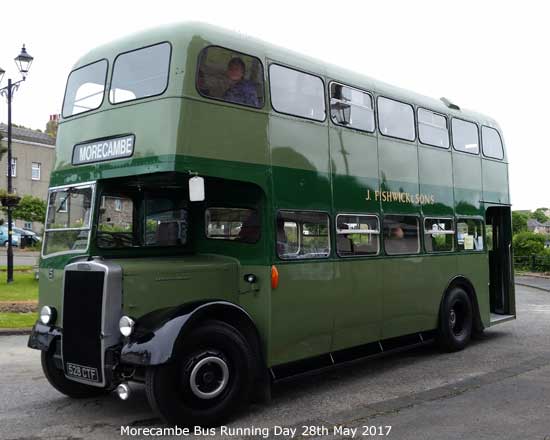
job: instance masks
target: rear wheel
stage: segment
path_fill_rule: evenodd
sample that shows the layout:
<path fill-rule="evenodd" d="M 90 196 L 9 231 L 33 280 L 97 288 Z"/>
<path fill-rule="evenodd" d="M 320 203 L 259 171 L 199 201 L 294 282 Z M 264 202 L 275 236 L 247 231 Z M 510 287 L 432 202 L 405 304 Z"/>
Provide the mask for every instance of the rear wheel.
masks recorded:
<path fill-rule="evenodd" d="M 468 295 L 462 288 L 456 287 L 447 293 L 440 307 L 438 338 L 438 342 L 441 348 L 446 351 L 457 351 L 463 349 L 468 343 L 472 337 L 473 311 L 472 304 Z"/>
<path fill-rule="evenodd" d="M 66 378 L 62 369 L 58 368 L 54 357 L 55 349 L 55 342 L 53 342 L 49 350 L 41 352 L 41 363 L 44 374 L 49 383 L 57 390 L 63 394 L 72 398 L 84 398 L 95 397 L 107 394 L 109 390 L 79 383 Z"/>
<path fill-rule="evenodd" d="M 237 329 L 221 321 L 208 321 L 189 333 L 181 343 L 176 360 L 168 364 L 149 368 L 146 375 L 146 391 L 149 402 L 153 409 L 169 424 L 184 426 L 198 425 L 203 426 L 214 426 L 222 424 L 249 399 L 252 385 L 255 377 L 255 356 L 246 339 Z"/>

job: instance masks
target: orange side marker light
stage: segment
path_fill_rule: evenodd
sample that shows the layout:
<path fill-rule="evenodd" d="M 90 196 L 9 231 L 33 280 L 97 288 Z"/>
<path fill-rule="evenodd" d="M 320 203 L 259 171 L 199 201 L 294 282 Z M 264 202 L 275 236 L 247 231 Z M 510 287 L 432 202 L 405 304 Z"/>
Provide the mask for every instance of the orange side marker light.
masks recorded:
<path fill-rule="evenodd" d="M 271 270 L 271 285 L 272 289 L 276 289 L 278 287 L 279 281 L 279 274 L 277 269 L 275 265 L 272 265 Z"/>

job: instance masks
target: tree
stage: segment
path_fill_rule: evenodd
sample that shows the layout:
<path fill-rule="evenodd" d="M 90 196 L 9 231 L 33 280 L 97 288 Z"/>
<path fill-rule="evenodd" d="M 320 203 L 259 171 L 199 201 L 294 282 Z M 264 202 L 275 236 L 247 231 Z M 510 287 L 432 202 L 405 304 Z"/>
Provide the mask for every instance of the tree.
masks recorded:
<path fill-rule="evenodd" d="M 512 211 L 512 227 L 513 233 L 514 235 L 528 230 L 527 225 L 528 219 L 528 215 L 524 213 L 516 211 Z"/>
<path fill-rule="evenodd" d="M 544 235 L 531 232 L 520 232 L 513 237 L 513 241 L 514 255 L 519 256 L 527 256 L 540 254 L 544 254 L 544 249 L 546 239 Z"/>
<path fill-rule="evenodd" d="M 51 137 L 55 139 L 56 139 L 57 135 L 58 125 L 58 121 L 55 119 L 50 119 L 47 123 L 45 132 Z"/>
<path fill-rule="evenodd" d="M 549 219 L 546 215 L 545 212 L 545 208 L 537 208 L 531 215 L 531 217 L 535 219 L 539 222 L 541 223 L 545 223 L 549 221 Z"/>
<path fill-rule="evenodd" d="M 2 142 L 3 136 L 1 132 L 0 134 L 0 161 L 2 160 L 3 154 L 7 151 L 7 147 L 3 145 L 2 146 L 1 140 Z"/>
<path fill-rule="evenodd" d="M 21 199 L 16 207 L 13 208 L 13 218 L 29 222 L 37 222 L 44 223 L 46 214 L 46 202 L 40 198 L 29 195 L 24 195 Z M 4 212 L 7 208 L 3 208 Z"/>

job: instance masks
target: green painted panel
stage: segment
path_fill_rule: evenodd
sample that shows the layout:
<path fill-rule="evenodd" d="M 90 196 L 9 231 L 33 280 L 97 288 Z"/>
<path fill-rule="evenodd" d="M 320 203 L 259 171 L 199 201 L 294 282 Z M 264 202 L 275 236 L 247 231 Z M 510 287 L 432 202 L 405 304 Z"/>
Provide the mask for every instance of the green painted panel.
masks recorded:
<path fill-rule="evenodd" d="M 243 163 L 267 164 L 269 162 L 267 133 L 268 125 L 268 114 L 256 111 L 246 110 L 239 106 L 214 102 L 204 102 L 196 100 L 186 99 L 180 117 L 180 129 L 177 144 L 177 154 L 220 160 L 225 160 Z"/>
<path fill-rule="evenodd" d="M 174 306 L 200 299 L 224 299 L 235 303 L 238 302 L 239 286 L 237 261 L 227 257 L 211 255 L 191 255 L 182 257 L 117 259 L 116 263 L 123 268 L 123 307 L 124 313 L 137 318 L 153 310 Z"/>
<path fill-rule="evenodd" d="M 434 204 L 427 203 L 422 206 L 424 215 L 454 215 L 454 209 L 453 178 L 452 159 L 450 150 L 445 150 L 419 146 L 419 167 L 420 193 L 434 196 Z"/>
<path fill-rule="evenodd" d="M 481 161 L 479 156 L 465 154 L 453 153 L 453 160 L 454 189 L 455 205 L 456 214 L 471 215 L 483 215 L 483 211 L 480 202 L 482 198 Z"/>
<path fill-rule="evenodd" d="M 256 325 L 262 344 L 262 349 L 265 356 L 267 356 L 271 353 L 271 337 L 270 339 L 271 329 L 271 266 L 245 265 L 240 266 L 239 281 L 239 291 L 238 304 L 246 310 Z M 245 274 L 252 274 L 256 275 L 258 281 L 255 285 L 251 285 L 244 280 Z M 268 367 L 272 365 L 272 361 L 268 356 L 266 361 Z"/>
<path fill-rule="evenodd" d="M 335 266 L 335 277 L 334 281 L 336 294 L 334 330 L 332 350 L 337 350 L 362 344 L 381 339 L 382 317 L 382 300 L 384 293 L 382 285 L 382 276 L 384 260 L 363 258 L 364 259 L 341 259 Z"/>
<path fill-rule="evenodd" d="M 483 179 L 483 200 L 489 202 L 506 204 L 510 203 L 508 188 L 508 173 L 507 164 L 500 162 L 485 159 L 482 161 Z"/>
<path fill-rule="evenodd" d="M 58 321 L 56 325 L 62 325 L 63 309 L 63 279 L 64 273 L 63 269 L 54 269 L 53 278 L 50 279 L 49 274 L 50 270 L 42 264 L 39 270 L 39 310 L 43 305 L 53 306 L 57 311 Z"/>
<path fill-rule="evenodd" d="M 481 319 L 485 327 L 490 326 L 490 306 L 489 283 L 489 265 L 488 254 L 484 252 L 474 253 L 469 253 L 459 254 L 457 258 L 457 273 L 462 275 L 471 281 L 476 292 Z"/>
<path fill-rule="evenodd" d="M 142 102 L 138 104 L 117 107 L 112 110 L 95 113 L 73 119 L 65 120 L 59 127 L 56 148 L 56 164 L 53 171 L 71 168 L 72 154 L 73 148 L 76 144 L 100 138 L 114 137 L 123 134 L 135 134 L 134 154 L 133 158 L 137 159 L 149 157 L 154 159 L 165 154 L 174 154 L 177 143 L 179 130 L 179 120 L 182 100 L 175 98 L 166 98 Z M 121 160 L 113 160 L 93 167 L 105 168 L 121 166 L 128 162 Z"/>
<path fill-rule="evenodd" d="M 274 200 L 275 207 L 330 210 L 331 204 L 331 189 L 329 173 L 329 155 L 327 126 L 300 120 L 281 117 L 272 117 L 270 121 L 269 132 L 271 147 L 271 154 Z"/>
<path fill-rule="evenodd" d="M 417 148 L 416 145 L 380 137 L 379 140 L 379 164 L 381 200 L 383 212 L 415 213 L 420 211 L 420 205 L 416 203 L 415 195 L 419 193 L 418 164 Z M 398 193 L 404 193 L 408 194 L 413 198 L 410 200 L 397 198 L 396 196 L 402 196 Z M 390 197 L 386 198 L 388 192 Z"/>
<path fill-rule="evenodd" d="M 334 209 L 338 212 L 378 212 L 381 202 L 375 201 L 374 192 L 379 190 L 378 179 L 378 153 L 376 136 L 338 127 L 330 129 L 330 145 L 331 165 L 333 180 L 333 197 Z"/>
<path fill-rule="evenodd" d="M 448 282 L 456 273 L 456 263 L 454 254 L 445 256 L 389 257 L 384 261 L 383 272 L 383 324 L 382 337 L 386 338 L 437 328 L 437 316 L 442 295 Z"/>
<path fill-rule="evenodd" d="M 334 315 L 334 307 L 340 289 L 335 287 L 334 278 L 334 263 L 330 261 L 305 261 L 277 264 L 279 275 L 279 286 L 271 293 L 271 337 L 270 358 L 273 364 L 279 364 L 313 356 L 328 352 L 331 345 Z"/>

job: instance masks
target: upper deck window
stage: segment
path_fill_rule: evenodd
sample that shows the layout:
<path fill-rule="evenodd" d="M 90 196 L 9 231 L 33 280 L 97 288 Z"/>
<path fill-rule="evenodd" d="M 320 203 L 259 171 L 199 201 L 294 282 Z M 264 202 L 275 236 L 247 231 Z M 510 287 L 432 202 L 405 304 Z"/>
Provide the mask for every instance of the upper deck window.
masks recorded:
<path fill-rule="evenodd" d="M 419 108 L 418 111 L 418 120 L 419 138 L 421 142 L 425 144 L 443 148 L 449 148 L 449 135 L 447 127 L 447 120 L 445 116 L 433 112 L 425 109 Z"/>
<path fill-rule="evenodd" d="M 382 134 L 388 136 L 411 141 L 415 140 L 415 128 L 413 106 L 384 97 L 378 97 L 377 101 L 378 109 L 379 129 Z"/>
<path fill-rule="evenodd" d="M 497 159 L 503 159 L 504 155 L 502 141 L 498 131 L 490 127 L 482 126 L 482 141 L 483 153 L 485 156 Z"/>
<path fill-rule="evenodd" d="M 169 43 L 165 42 L 118 55 L 114 63 L 109 99 L 111 103 L 115 104 L 133 100 L 163 94 L 168 85 L 171 47 Z"/>
<path fill-rule="evenodd" d="M 293 115 L 318 121 L 324 121 L 326 113 L 325 108 L 325 101 L 323 81 L 319 77 L 275 64 L 271 64 L 269 70 L 271 99 L 273 107 L 277 112 Z"/>
<path fill-rule="evenodd" d="M 257 108 L 263 107 L 264 99 L 263 67 L 259 59 L 242 53 L 216 46 L 212 46 L 203 50 L 199 57 L 199 68 L 197 72 L 196 87 L 200 94 L 206 97 Z"/>
<path fill-rule="evenodd" d="M 477 126 L 476 124 L 464 120 L 453 118 L 452 121 L 452 131 L 453 145 L 456 150 L 478 155 L 479 151 L 479 140 Z"/>
<path fill-rule="evenodd" d="M 360 90 L 333 82 L 330 85 L 330 109 L 332 121 L 336 124 L 355 129 L 370 132 L 374 132 L 374 113 L 372 101 L 372 97 L 367 93 Z"/>
<path fill-rule="evenodd" d="M 67 83 L 62 112 L 63 117 L 69 117 L 81 113 L 94 110 L 100 107 L 103 101 L 108 64 L 106 60 L 101 60 L 77 69 L 70 73 Z"/>

